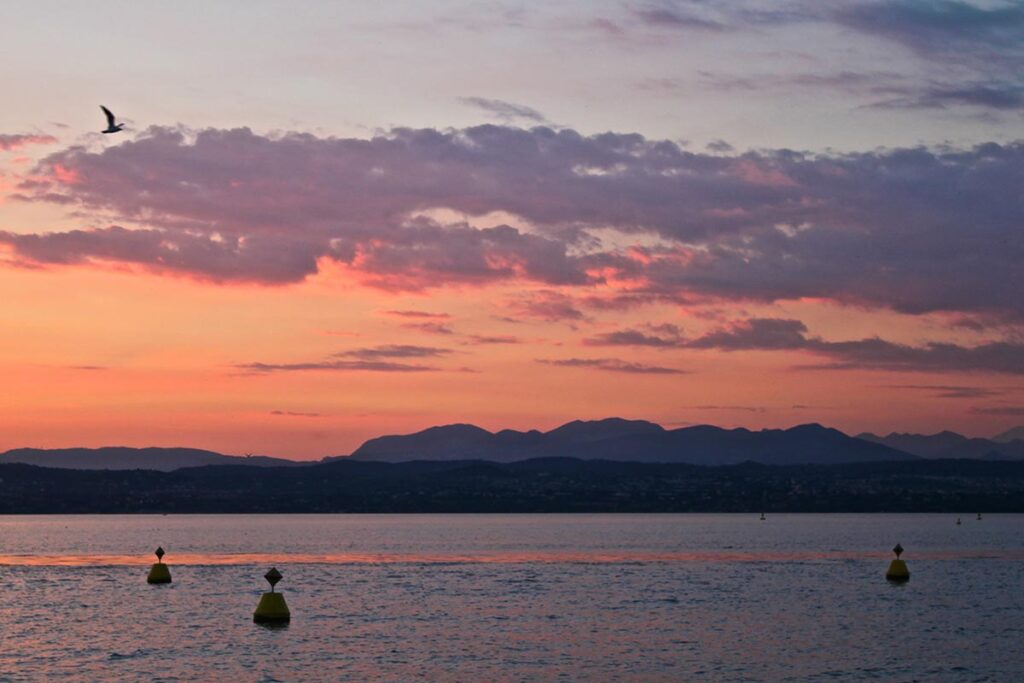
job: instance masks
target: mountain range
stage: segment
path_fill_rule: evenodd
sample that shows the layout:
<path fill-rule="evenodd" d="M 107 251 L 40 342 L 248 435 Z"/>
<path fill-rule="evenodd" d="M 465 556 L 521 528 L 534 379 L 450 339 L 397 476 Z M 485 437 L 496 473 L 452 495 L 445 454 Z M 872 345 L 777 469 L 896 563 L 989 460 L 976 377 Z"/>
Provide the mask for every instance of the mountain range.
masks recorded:
<path fill-rule="evenodd" d="M 574 421 L 548 432 L 504 430 L 494 433 L 472 425 L 460 424 L 432 428 L 410 435 L 381 437 L 369 440 L 349 456 L 356 461 L 399 462 L 415 460 L 463 460 L 478 459 L 499 462 L 509 462 L 534 458 L 558 457 L 625 462 L 655 462 L 706 465 L 727 465 L 750 461 L 773 465 L 817 463 L 821 464 L 916 459 L 914 455 L 887 446 L 847 436 L 841 432 L 815 424 L 802 425 L 785 430 L 773 429 L 754 431 L 740 428 L 729 430 L 707 425 L 668 430 L 652 422 L 612 418 L 593 422 Z"/>
<path fill-rule="evenodd" d="M 171 471 L 187 467 L 199 467 L 211 465 L 242 465 L 268 467 L 291 466 L 303 464 L 292 460 L 263 456 L 230 456 L 206 450 L 189 448 L 158 448 L 103 447 L 99 448 L 75 448 L 53 449 L 20 448 L 0 453 L 0 464 L 28 464 L 52 468 L 94 470 L 132 470 L 139 469 L 163 471 Z"/>
<path fill-rule="evenodd" d="M 923 458 L 942 459 L 957 459 L 961 458 L 999 460 L 1013 460 L 1024 459 L 1024 440 L 1016 439 L 998 440 L 1006 435 L 1014 435 L 1012 430 L 992 439 L 972 438 L 950 431 L 945 431 L 930 435 L 899 433 L 891 433 L 886 436 L 879 436 L 869 433 L 858 434 L 857 438 L 891 447 Z"/>
<path fill-rule="evenodd" d="M 927 459 L 1024 460 L 1024 426 L 1012 429 L 991 439 L 971 438 L 949 431 L 931 435 L 893 433 L 883 437 L 868 433 L 851 436 L 815 423 L 784 429 L 727 429 L 706 425 L 669 429 L 648 421 L 610 418 L 596 421 L 573 421 L 547 432 L 507 430 L 492 432 L 467 423 L 432 427 L 409 435 L 391 435 L 370 439 L 349 455 L 302 462 L 266 456 L 234 456 L 193 448 L 135 448 L 121 447 L 46 449 L 22 448 L 0 453 L 0 464 L 16 463 L 66 469 L 99 470 L 173 470 L 214 465 L 292 467 L 343 460 L 362 462 L 380 462 L 480 460 L 505 463 L 538 458 L 569 458 L 626 462 L 673 463 L 700 465 L 728 465 L 749 462 L 771 465 L 829 464 Z"/>

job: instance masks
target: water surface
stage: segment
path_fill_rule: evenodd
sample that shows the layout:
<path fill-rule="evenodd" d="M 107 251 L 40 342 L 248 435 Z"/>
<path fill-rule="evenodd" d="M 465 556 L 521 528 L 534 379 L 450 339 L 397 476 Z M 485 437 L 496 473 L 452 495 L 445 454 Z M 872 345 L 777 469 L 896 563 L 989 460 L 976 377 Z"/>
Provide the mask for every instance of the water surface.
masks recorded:
<path fill-rule="evenodd" d="M 703 675 L 704 680 L 796 681 L 833 680 L 1011 681 L 1024 679 L 1024 591 L 1024 515 L 964 516 L 960 527 L 949 515 L 771 515 L 765 523 L 750 515 L 366 515 L 228 516 L 0 516 L 0 576 L 6 596 L 0 615 L 0 680 L 476 681 L 579 680 L 675 681 Z M 284 630 L 255 626 L 250 619 L 270 565 L 278 566 L 294 621 Z M 896 541 L 904 546 L 913 579 L 900 587 L 881 578 Z M 144 578 L 156 544 L 165 547 L 175 583 L 149 587 Z"/>

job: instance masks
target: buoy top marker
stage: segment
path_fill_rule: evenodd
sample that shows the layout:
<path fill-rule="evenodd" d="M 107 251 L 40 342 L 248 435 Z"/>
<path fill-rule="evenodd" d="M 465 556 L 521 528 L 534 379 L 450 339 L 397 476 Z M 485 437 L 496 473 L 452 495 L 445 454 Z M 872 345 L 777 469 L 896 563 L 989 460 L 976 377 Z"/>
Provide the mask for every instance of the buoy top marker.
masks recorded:
<path fill-rule="evenodd" d="M 895 553 L 897 559 L 900 559 L 899 558 L 901 554 L 904 550 L 902 546 L 898 543 L 897 544 L 893 549 L 894 554 Z"/>
<path fill-rule="evenodd" d="M 271 592 L 273 592 L 275 585 L 282 579 L 282 575 L 276 568 L 272 568 L 265 574 L 264 578 L 267 580 L 271 587 Z"/>
<path fill-rule="evenodd" d="M 165 552 L 163 548 L 158 546 L 158 547 L 155 552 L 155 554 L 158 558 L 158 562 L 162 562 L 162 558 L 165 554 Z"/>

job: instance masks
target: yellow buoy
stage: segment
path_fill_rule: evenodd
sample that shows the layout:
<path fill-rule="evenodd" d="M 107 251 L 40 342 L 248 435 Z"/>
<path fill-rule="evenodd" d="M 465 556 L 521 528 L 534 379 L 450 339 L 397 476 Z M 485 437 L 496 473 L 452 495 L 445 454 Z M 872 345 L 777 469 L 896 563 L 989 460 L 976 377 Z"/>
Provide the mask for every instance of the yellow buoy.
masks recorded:
<path fill-rule="evenodd" d="M 899 557 L 903 551 L 902 545 L 897 544 L 892 551 L 896 554 L 896 559 L 892 560 L 886 573 L 886 579 L 893 582 L 904 582 L 909 580 L 910 574 L 905 562 Z"/>
<path fill-rule="evenodd" d="M 281 624 L 290 622 L 290 612 L 283 595 L 274 592 L 274 587 L 282 578 L 281 573 L 275 568 L 271 568 L 264 577 L 271 586 L 271 590 L 262 594 L 253 616 L 254 623 Z"/>
<path fill-rule="evenodd" d="M 168 566 L 161 561 L 165 553 L 162 547 L 158 547 L 155 552 L 158 562 L 152 565 L 147 577 L 147 582 L 151 584 L 162 584 L 171 583 L 172 581 Z"/>

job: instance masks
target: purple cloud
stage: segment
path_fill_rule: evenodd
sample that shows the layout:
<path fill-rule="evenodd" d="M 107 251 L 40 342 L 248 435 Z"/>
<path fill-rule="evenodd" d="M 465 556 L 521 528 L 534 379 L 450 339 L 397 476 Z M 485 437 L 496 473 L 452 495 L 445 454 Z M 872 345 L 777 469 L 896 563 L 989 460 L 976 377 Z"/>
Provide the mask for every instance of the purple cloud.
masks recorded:
<path fill-rule="evenodd" d="M 523 317 L 538 319 L 551 322 L 566 321 L 572 322 L 584 320 L 586 316 L 577 306 L 575 301 L 572 297 L 553 290 L 541 290 L 519 299 L 510 301 L 509 305 L 516 314 Z"/>
<path fill-rule="evenodd" d="M 525 342 L 519 337 L 506 335 L 468 335 L 466 343 L 476 345 L 498 345 L 521 344 Z"/>
<path fill-rule="evenodd" d="M 929 343 L 919 346 L 899 344 L 875 337 L 851 341 L 827 341 L 817 337 L 808 336 L 806 326 L 799 320 L 755 318 L 738 322 L 723 329 L 712 332 L 687 342 L 689 348 L 730 351 L 764 350 L 798 350 L 829 358 L 832 362 L 817 367 L 837 369 L 877 369 L 895 371 L 967 372 L 986 372 L 1018 375 L 1024 373 L 1024 344 L 1012 342 L 989 342 L 970 347 L 949 343 Z"/>
<path fill-rule="evenodd" d="M 971 414 L 1002 416 L 1024 416 L 1024 406 L 991 406 L 989 407 L 976 407 L 971 409 Z"/>
<path fill-rule="evenodd" d="M 439 320 L 447 320 L 451 318 L 450 314 L 441 312 L 441 313 L 416 310 L 389 310 L 384 312 L 386 315 L 403 318 Z"/>
<path fill-rule="evenodd" d="M 442 348 L 410 345 L 383 345 L 379 346 L 349 350 L 334 355 L 338 357 L 350 357 L 365 360 L 376 360 L 384 358 L 436 358 L 451 354 L 451 350 Z"/>
<path fill-rule="evenodd" d="M 567 359 L 537 359 L 538 363 L 563 367 L 588 368 L 611 372 L 633 374 L 648 374 L 671 375 L 687 374 L 687 371 L 674 368 L 649 365 L 612 358 L 585 359 L 575 358 Z"/>
<path fill-rule="evenodd" d="M 320 138 L 299 133 L 267 138 L 244 129 L 187 131 L 155 128 L 137 139 L 96 152 L 74 147 L 50 156 L 19 189 L 24 200 L 57 203 L 129 226 L 39 234 L 0 233 L 0 241 L 27 263 L 54 264 L 112 260 L 218 281 L 297 282 L 317 272 L 323 259 L 342 263 L 366 284 L 394 291 L 518 280 L 580 289 L 629 281 L 603 292 L 606 302 L 684 301 L 697 297 L 767 302 L 812 297 L 914 313 L 944 311 L 1022 319 L 1024 279 L 1020 189 L 1024 184 L 1024 143 L 982 145 L 966 150 L 924 148 L 813 154 L 782 150 L 740 154 L 689 153 L 675 143 L 629 134 L 582 135 L 572 130 L 480 126 L 448 131 L 399 129 L 370 139 Z M 420 213 L 438 207 L 476 216 L 503 210 L 537 227 L 529 232 L 508 225 L 479 229 L 465 223 L 443 224 Z M 587 234 L 591 227 L 613 228 L 624 238 L 657 235 L 658 246 L 605 249 Z M 547 316 L 552 319 L 583 318 L 573 301 L 549 299 Z"/>
<path fill-rule="evenodd" d="M 694 407 L 699 410 L 718 411 L 735 411 L 757 413 L 763 413 L 767 412 L 767 408 L 756 406 L 728 405 L 699 405 Z"/>
<path fill-rule="evenodd" d="M 427 366 L 381 361 L 372 361 L 359 360 L 355 361 L 332 361 L 277 364 L 258 362 L 239 364 L 234 367 L 250 374 L 267 374 L 277 372 L 343 371 L 398 372 L 396 373 L 437 371 L 439 368 Z"/>
<path fill-rule="evenodd" d="M 54 144 L 58 142 L 57 138 L 51 135 L 39 134 L 0 134 L 0 151 L 10 151 L 31 145 L 39 145 Z"/>
<path fill-rule="evenodd" d="M 1019 64 L 1024 54 L 1024 7 L 1016 2 L 988 8 L 960 0 L 884 0 L 877 2 L 848 4 L 839 8 L 832 16 L 833 21 L 867 34 L 888 39 L 903 45 L 929 59 L 944 59 L 957 64 L 971 61 L 989 70 L 995 65 Z"/>
<path fill-rule="evenodd" d="M 484 111 L 493 115 L 499 120 L 505 123 L 513 123 L 519 121 L 526 121 L 538 123 L 543 123 L 547 121 L 546 117 L 537 110 L 530 107 L 501 100 L 478 97 L 465 97 L 460 99 L 462 103 Z"/>
<path fill-rule="evenodd" d="M 583 340 L 583 345 L 596 346 L 642 346 L 658 348 L 678 348 L 684 345 L 684 341 L 677 330 L 666 336 L 661 336 L 634 329 L 628 329 L 599 334 Z"/>
<path fill-rule="evenodd" d="M 675 30 L 722 31 L 727 27 L 717 21 L 699 16 L 696 12 L 684 10 L 680 7 L 665 4 L 661 5 L 650 5 L 634 8 L 633 13 L 644 24 L 651 27 Z"/>
<path fill-rule="evenodd" d="M 423 322 L 415 323 L 412 322 L 400 324 L 402 328 L 410 329 L 429 334 L 442 335 L 450 335 L 455 334 L 455 330 L 449 325 L 437 322 Z"/>
<path fill-rule="evenodd" d="M 961 399 L 969 399 L 986 398 L 1006 394 L 1005 390 L 980 387 L 976 387 L 952 385 L 891 385 L 887 388 L 924 391 L 932 393 L 938 398 Z"/>

